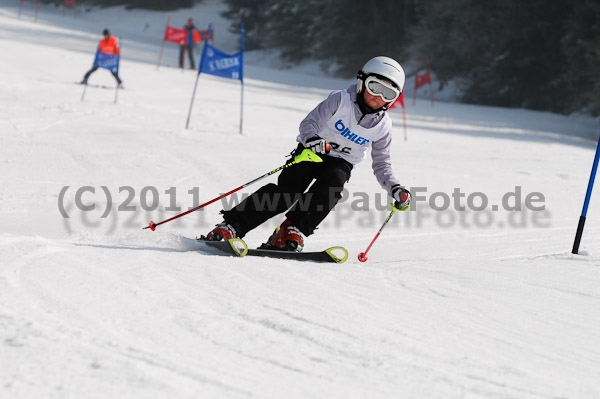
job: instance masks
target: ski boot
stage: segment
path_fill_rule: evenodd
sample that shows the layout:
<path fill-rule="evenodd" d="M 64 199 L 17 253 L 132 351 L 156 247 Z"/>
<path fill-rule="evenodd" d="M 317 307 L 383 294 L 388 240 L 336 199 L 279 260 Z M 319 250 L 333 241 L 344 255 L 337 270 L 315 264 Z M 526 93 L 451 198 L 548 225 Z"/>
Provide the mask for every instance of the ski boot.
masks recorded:
<path fill-rule="evenodd" d="M 292 225 L 290 221 L 286 219 L 274 232 L 270 237 L 267 242 L 260 247 L 260 249 L 267 249 L 288 251 L 301 252 L 303 248 L 303 238 L 302 234 L 298 228 Z"/>
<path fill-rule="evenodd" d="M 239 238 L 234 227 L 229 224 L 225 222 L 216 225 L 216 227 L 205 236 L 201 236 L 201 239 L 211 241 L 224 241 L 229 240 L 235 238 Z"/>

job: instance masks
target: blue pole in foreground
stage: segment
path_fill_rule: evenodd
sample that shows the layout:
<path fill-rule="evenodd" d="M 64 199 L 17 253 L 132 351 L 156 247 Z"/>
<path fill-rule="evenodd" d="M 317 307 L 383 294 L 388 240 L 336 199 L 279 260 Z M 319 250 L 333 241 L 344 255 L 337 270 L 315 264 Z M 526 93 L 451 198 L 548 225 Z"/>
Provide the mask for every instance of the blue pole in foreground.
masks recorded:
<path fill-rule="evenodd" d="M 579 221 L 574 243 L 572 251 L 573 254 L 578 254 L 579 247 L 583 231 L 587 213 L 595 178 L 600 156 L 600 139 L 599 139 L 592 168 L 587 190 L 582 212 Z"/>
<path fill-rule="evenodd" d="M 242 134 L 243 132 L 243 115 L 244 93 L 244 82 L 243 78 L 244 66 L 244 24 L 242 21 L 241 26 L 241 51 L 240 74 L 241 82 L 240 115 L 240 126 L 239 133 Z"/>

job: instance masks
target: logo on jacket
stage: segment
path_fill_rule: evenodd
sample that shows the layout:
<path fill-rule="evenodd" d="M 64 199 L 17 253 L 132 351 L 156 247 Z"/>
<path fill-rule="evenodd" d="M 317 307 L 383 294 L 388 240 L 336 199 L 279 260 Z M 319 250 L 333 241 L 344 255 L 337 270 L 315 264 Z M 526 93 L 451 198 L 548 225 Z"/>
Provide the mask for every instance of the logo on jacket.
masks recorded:
<path fill-rule="evenodd" d="M 339 133 L 343 137 L 361 146 L 366 144 L 371 141 L 363 137 L 358 136 L 350 131 L 344 124 L 340 118 L 335 124 L 335 128 Z"/>

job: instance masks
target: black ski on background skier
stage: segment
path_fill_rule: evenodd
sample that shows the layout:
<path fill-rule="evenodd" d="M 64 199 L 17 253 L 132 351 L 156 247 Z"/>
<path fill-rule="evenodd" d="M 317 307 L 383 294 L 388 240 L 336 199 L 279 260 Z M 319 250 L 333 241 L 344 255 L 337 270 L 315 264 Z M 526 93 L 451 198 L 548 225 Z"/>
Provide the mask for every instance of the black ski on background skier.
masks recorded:
<path fill-rule="evenodd" d="M 340 200 L 344 184 L 349 180 L 353 167 L 365 158 L 367 151 L 371 149 L 373 172 L 381 186 L 395 199 L 397 208 L 404 210 L 408 208 L 411 198 L 410 192 L 401 185 L 392 171 L 390 154 L 392 122 L 386 111 L 401 94 L 405 83 L 405 74 L 399 63 L 388 57 L 379 56 L 368 61 L 358 73 L 357 83 L 343 90 L 333 92 L 313 110 L 307 116 L 300 124 L 297 140 L 299 144 L 292 155 L 296 155 L 308 148 L 320 156 L 323 162 L 301 162 L 284 169 L 279 175 L 277 184 L 266 184 L 232 209 L 221 211 L 224 220 L 202 239 L 214 241 L 242 238 L 250 231 L 275 216 L 286 211 L 286 219 L 275 231 L 261 248 L 295 251 L 301 251 L 304 245 L 304 237 L 310 236 Z"/>

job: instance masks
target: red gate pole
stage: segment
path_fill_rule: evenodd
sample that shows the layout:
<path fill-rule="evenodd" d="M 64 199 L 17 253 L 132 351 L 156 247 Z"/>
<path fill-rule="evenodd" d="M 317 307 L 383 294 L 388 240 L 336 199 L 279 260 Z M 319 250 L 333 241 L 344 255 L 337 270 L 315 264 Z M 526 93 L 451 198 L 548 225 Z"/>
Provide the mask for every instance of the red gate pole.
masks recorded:
<path fill-rule="evenodd" d="M 402 106 L 403 116 L 404 134 L 404 141 L 407 141 L 407 129 L 406 118 L 405 107 L 404 105 Z M 404 101 L 403 102 L 404 104 Z"/>
<path fill-rule="evenodd" d="M 157 70 L 158 70 L 161 63 L 164 49 L 165 43 L 165 37 L 164 35 L 159 55 L 159 57 L 157 65 Z M 169 14 L 167 21 L 166 29 L 165 32 L 165 36 L 166 34 L 166 30 L 167 31 L 170 24 L 170 20 L 171 16 Z"/>
<path fill-rule="evenodd" d="M 434 100 L 432 83 L 430 73 L 430 66 L 429 57 L 430 56 L 426 55 L 427 65 L 427 73 L 429 78 L 430 92 L 430 96 L 431 100 L 432 108 L 434 107 Z"/>
<path fill-rule="evenodd" d="M 418 51 L 416 51 L 415 60 L 415 70 L 414 74 L 415 78 L 415 83 L 413 95 L 413 106 L 417 105 L 416 104 L 416 98 L 417 84 L 417 80 L 419 68 L 418 63 Z"/>

